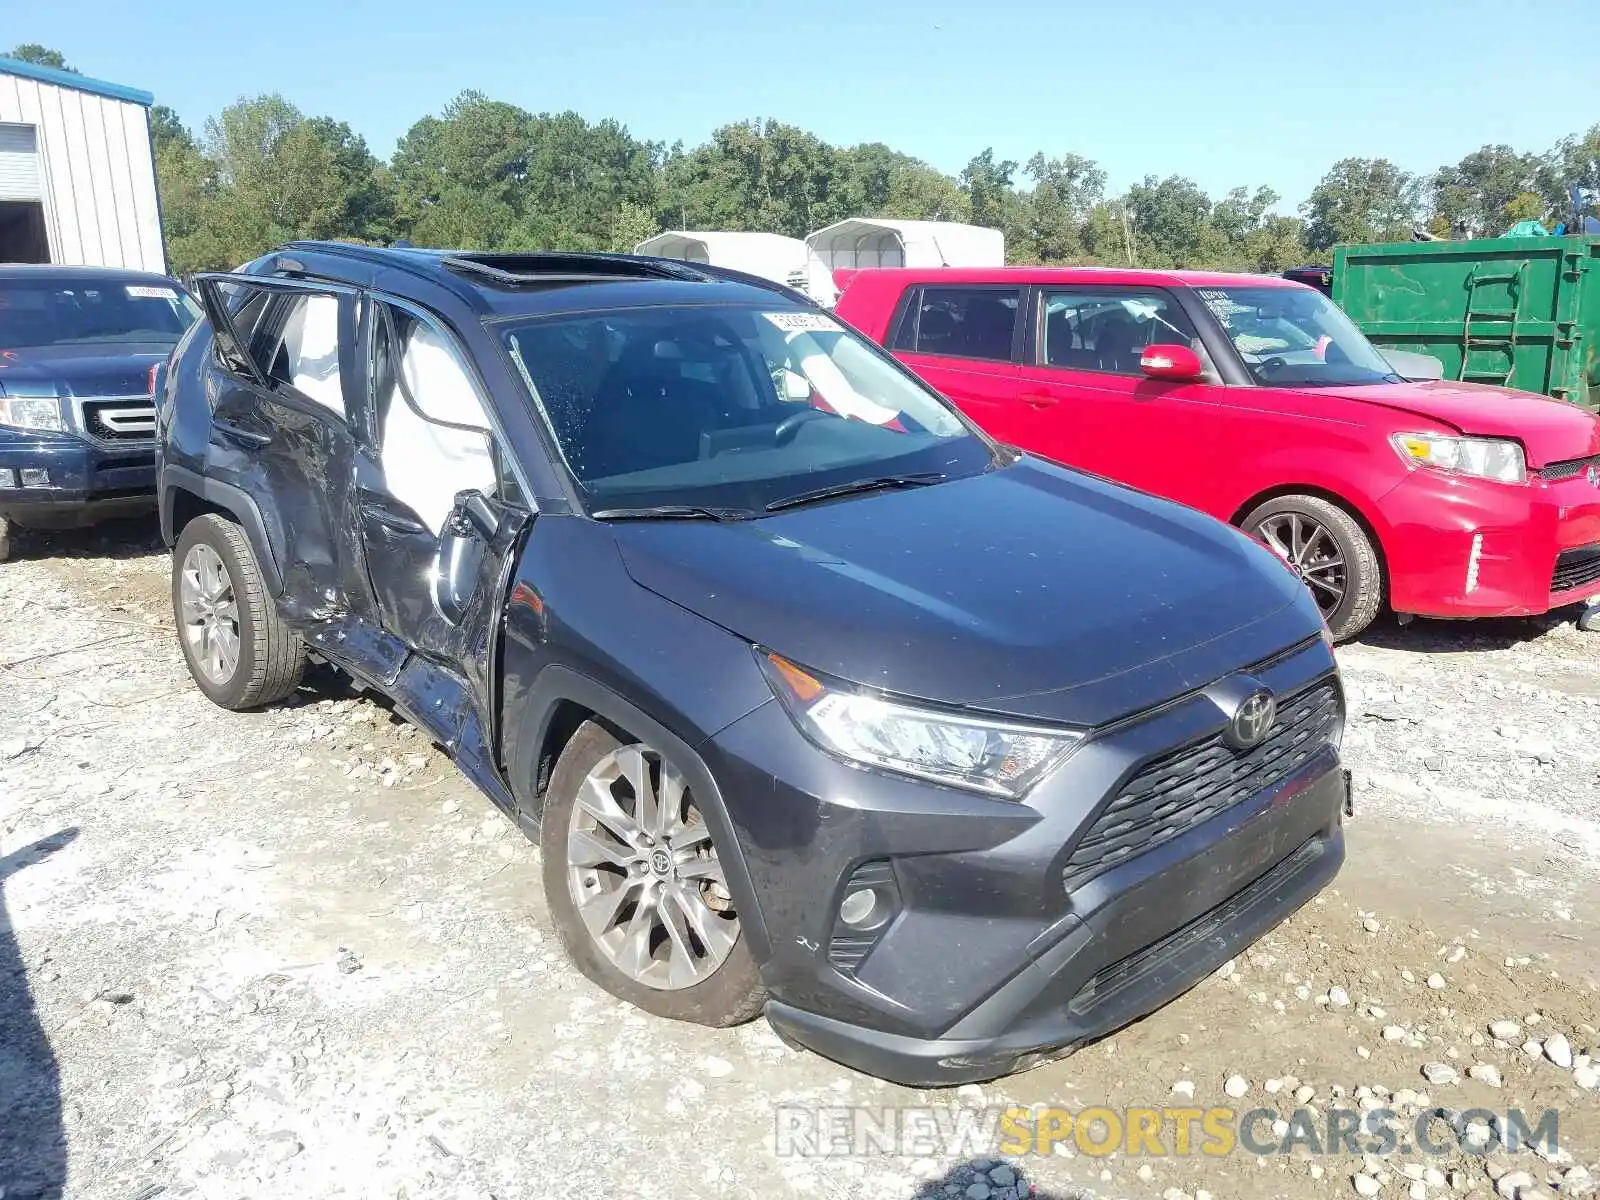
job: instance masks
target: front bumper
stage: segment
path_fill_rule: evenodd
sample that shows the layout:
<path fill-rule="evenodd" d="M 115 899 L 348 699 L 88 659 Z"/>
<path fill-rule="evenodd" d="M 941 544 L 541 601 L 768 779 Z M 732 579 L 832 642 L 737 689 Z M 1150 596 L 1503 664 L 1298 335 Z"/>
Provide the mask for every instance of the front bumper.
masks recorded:
<path fill-rule="evenodd" d="M 761 970 L 772 997 L 766 1015 L 781 1035 L 838 1061 L 906 1085 L 949 1085 L 1004 1075 L 1112 1030 L 1166 1003 L 1289 914 L 1331 880 L 1343 859 L 1342 816 L 1349 790 L 1333 744 L 1318 744 L 1271 785 L 1080 882 L 1067 882 L 1074 849 L 1123 785 L 1177 748 L 1204 744 L 1221 730 L 1227 714 L 1208 689 L 1089 740 L 1020 804 L 974 796 L 848 767 L 804 742 L 776 702 L 759 708 L 702 746 L 737 831 L 772 951 Z M 897 912 L 864 948 L 839 937 L 838 904 L 865 873 L 892 881 Z M 1251 673 L 1284 697 L 1334 680 L 1332 655 L 1320 639 Z"/>
<path fill-rule="evenodd" d="M 69 435 L 30 433 L 0 428 L 0 517 L 12 518 L 22 525 L 69 525 L 85 523 L 106 516 L 140 512 L 153 506 L 155 495 L 155 449 L 153 441 L 132 442 L 113 448 L 100 448 L 86 440 Z M 22 487 L 22 471 L 44 471 L 47 483 Z M 8 471 L 11 486 L 4 486 Z"/>
<path fill-rule="evenodd" d="M 1398 612 L 1445 617 L 1535 616 L 1600 594 L 1600 581 L 1580 571 L 1578 586 L 1565 586 L 1566 575 L 1556 574 L 1562 555 L 1594 546 L 1600 552 L 1600 490 L 1582 475 L 1558 482 L 1534 478 L 1520 485 L 1456 477 L 1436 471 L 1416 470 L 1382 499 L 1381 508 L 1389 527 L 1383 539 L 1390 580 L 1390 606 Z"/>

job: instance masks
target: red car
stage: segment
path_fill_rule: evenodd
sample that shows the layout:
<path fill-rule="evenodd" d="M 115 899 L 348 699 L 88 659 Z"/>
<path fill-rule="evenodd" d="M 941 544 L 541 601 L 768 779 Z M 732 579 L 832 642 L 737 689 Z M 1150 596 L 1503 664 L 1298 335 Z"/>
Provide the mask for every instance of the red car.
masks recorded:
<path fill-rule="evenodd" d="M 1084 268 L 998 268 L 990 269 L 869 269 L 854 273 L 837 304 L 837 314 L 884 345 L 991 434 L 1029 451 L 1186 503 L 1251 532 L 1276 550 L 1311 586 L 1336 637 L 1353 638 L 1386 606 L 1398 613 L 1458 617 L 1536 614 L 1600 595 L 1600 418 L 1573 405 L 1496 386 L 1404 380 L 1331 301 L 1316 290 L 1280 278 L 1194 272 Z"/>

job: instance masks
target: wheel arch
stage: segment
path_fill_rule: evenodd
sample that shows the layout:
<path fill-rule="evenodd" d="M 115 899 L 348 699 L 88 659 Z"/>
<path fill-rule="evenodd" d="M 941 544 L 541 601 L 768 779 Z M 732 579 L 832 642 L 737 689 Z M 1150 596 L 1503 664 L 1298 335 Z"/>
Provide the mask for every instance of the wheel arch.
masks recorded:
<path fill-rule="evenodd" d="M 694 747 L 621 695 L 589 677 L 562 665 L 547 665 L 524 694 L 521 716 L 504 724 L 511 741 L 505 748 L 509 779 L 524 825 L 535 829 L 543 811 L 543 790 L 557 757 L 585 721 L 596 720 L 620 733 L 646 742 L 667 755 L 687 779 L 701 813 L 711 830 L 751 953 L 759 965 L 771 957 L 771 945 L 740 842 L 721 793 L 708 766 Z"/>
<path fill-rule="evenodd" d="M 276 598 L 282 594 L 283 580 L 260 511 L 252 498 L 242 489 L 179 467 L 165 466 L 160 475 L 159 513 L 161 533 L 166 545 L 174 546 L 184 527 L 197 517 L 210 513 L 222 515 L 241 527 L 253 551 L 270 595 Z"/>

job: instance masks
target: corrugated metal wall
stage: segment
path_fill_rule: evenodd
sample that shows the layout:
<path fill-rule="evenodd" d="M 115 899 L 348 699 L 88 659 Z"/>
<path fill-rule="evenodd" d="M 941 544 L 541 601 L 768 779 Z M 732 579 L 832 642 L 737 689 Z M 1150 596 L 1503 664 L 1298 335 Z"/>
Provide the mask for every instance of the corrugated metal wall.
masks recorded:
<path fill-rule="evenodd" d="M 52 261 L 65 264 L 125 267 L 161 272 L 166 271 L 146 110 L 144 106 L 0 72 L 0 123 L 35 127 Z"/>

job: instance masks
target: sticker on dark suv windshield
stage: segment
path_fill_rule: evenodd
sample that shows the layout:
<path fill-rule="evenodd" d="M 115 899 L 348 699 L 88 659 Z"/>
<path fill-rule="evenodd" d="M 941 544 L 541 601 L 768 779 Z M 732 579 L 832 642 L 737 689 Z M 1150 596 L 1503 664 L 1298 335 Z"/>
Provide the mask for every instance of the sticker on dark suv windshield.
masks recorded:
<path fill-rule="evenodd" d="M 175 290 L 167 287 L 140 285 L 129 285 L 124 288 L 128 298 L 143 298 L 169 300 L 174 300 L 178 297 Z"/>
<path fill-rule="evenodd" d="M 780 329 L 786 332 L 816 331 L 837 332 L 841 326 L 825 314 L 799 311 L 763 313 L 764 318 Z"/>

